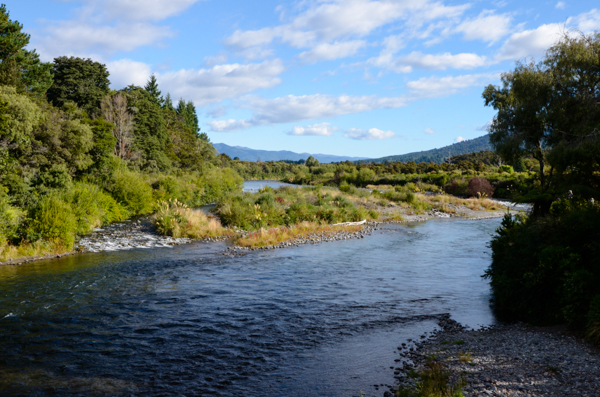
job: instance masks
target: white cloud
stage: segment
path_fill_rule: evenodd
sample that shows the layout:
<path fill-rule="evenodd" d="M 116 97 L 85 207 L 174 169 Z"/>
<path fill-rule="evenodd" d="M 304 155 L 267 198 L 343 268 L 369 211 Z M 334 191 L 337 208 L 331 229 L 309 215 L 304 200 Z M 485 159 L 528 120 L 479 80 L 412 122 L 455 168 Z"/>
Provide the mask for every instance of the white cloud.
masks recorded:
<path fill-rule="evenodd" d="M 437 19 L 455 18 L 463 13 L 470 5 L 446 6 L 439 2 L 422 1 L 418 2 L 406 0 L 395 1 L 385 0 L 381 1 L 369 0 L 324 0 L 326 1 L 304 2 L 299 4 L 304 9 L 287 23 L 273 27 L 267 27 L 255 30 L 237 30 L 223 42 L 239 51 L 253 47 L 261 47 L 271 44 L 275 39 L 296 48 L 312 48 L 304 56 L 310 59 L 330 59 L 312 55 L 312 52 L 323 54 L 322 50 L 327 45 L 335 45 L 341 38 L 343 43 L 348 43 L 348 38 L 361 38 L 367 36 L 377 29 L 390 23 L 404 20 L 409 30 L 417 30 L 423 25 Z M 352 50 L 346 46 L 345 51 L 337 49 L 340 53 L 353 54 L 356 48 Z"/>
<path fill-rule="evenodd" d="M 409 73 L 416 69 L 439 70 L 445 70 L 449 68 L 460 69 L 470 69 L 482 66 L 486 63 L 486 57 L 470 53 L 463 53 L 454 55 L 447 53 L 435 55 L 429 54 L 423 54 L 420 52 L 412 52 L 412 53 L 392 59 L 387 64 L 381 59 L 370 60 L 369 62 L 394 71 L 400 73 Z"/>
<path fill-rule="evenodd" d="M 353 55 L 368 44 L 363 40 L 351 40 L 353 41 L 339 42 L 335 42 L 331 44 L 325 43 L 317 45 L 309 51 L 303 52 L 298 57 L 305 62 L 312 63 L 323 60 L 333 60 Z"/>
<path fill-rule="evenodd" d="M 424 131 L 424 133 L 429 134 L 434 134 L 435 132 L 436 131 L 430 128 L 426 128 Z"/>
<path fill-rule="evenodd" d="M 545 54 L 546 50 L 557 42 L 565 33 L 565 29 L 563 25 L 555 23 L 553 24 L 544 24 L 535 29 L 512 34 L 505 42 L 500 49 L 496 57 L 497 60 L 516 60 L 528 57 L 540 58 Z"/>
<path fill-rule="evenodd" d="M 333 131 L 337 130 L 337 127 L 331 127 L 331 123 L 324 122 L 324 123 L 309 125 L 306 127 L 296 126 L 288 133 L 289 135 L 304 136 L 333 136 Z"/>
<path fill-rule="evenodd" d="M 570 25 L 576 25 L 577 29 L 584 33 L 591 33 L 600 29 L 600 10 L 596 9 L 593 9 L 587 13 L 583 13 L 575 17 L 569 18 L 566 23 Z"/>
<path fill-rule="evenodd" d="M 129 20 L 158 21 L 177 15 L 200 0 L 103 0 L 87 0 L 96 12 L 102 12 L 113 18 L 120 18 Z"/>
<path fill-rule="evenodd" d="M 488 121 L 488 122 L 476 128 L 477 131 L 488 131 L 490 126 L 492 125 L 492 121 Z"/>
<path fill-rule="evenodd" d="M 456 32 L 463 33 L 464 38 L 467 40 L 480 40 L 486 42 L 494 42 L 508 34 L 511 28 L 511 18 L 508 14 L 496 15 L 491 11 L 484 11 L 475 18 L 465 20 L 456 27 Z"/>
<path fill-rule="evenodd" d="M 396 136 L 395 132 L 389 131 L 384 131 L 376 128 L 372 128 L 368 130 L 352 128 L 346 131 L 345 137 L 356 140 L 380 140 L 392 138 Z"/>
<path fill-rule="evenodd" d="M 458 136 L 455 140 L 455 142 L 462 142 L 466 140 L 466 138 L 461 137 L 463 136 Z"/>
<path fill-rule="evenodd" d="M 170 92 L 174 98 L 182 97 L 193 101 L 196 106 L 204 106 L 212 104 L 260 89 L 270 88 L 281 83 L 279 76 L 285 69 L 281 60 L 275 59 L 260 63 L 242 64 L 231 64 L 217 65 L 211 68 L 198 70 L 188 69 L 160 74 L 157 78 L 162 90 Z"/>
<path fill-rule="evenodd" d="M 214 56 L 208 56 L 204 57 L 204 65 L 207 67 L 212 67 L 219 64 L 223 64 L 227 62 L 228 60 L 228 56 L 224 53 L 222 52 Z"/>
<path fill-rule="evenodd" d="M 83 21 L 63 21 L 56 23 L 52 23 L 43 28 L 43 33 L 34 35 L 33 46 L 37 49 L 44 60 L 51 60 L 55 57 L 64 55 L 71 56 L 88 56 L 96 53 L 109 55 L 119 51 L 130 51 L 141 46 L 151 45 L 164 39 L 173 37 L 174 33 L 169 27 L 152 25 L 147 23 L 126 23 L 113 26 L 95 26 Z"/>
<path fill-rule="evenodd" d="M 455 76 L 439 77 L 434 76 L 408 82 L 406 87 L 412 91 L 413 99 L 441 97 L 455 93 L 463 89 L 475 86 L 481 86 L 483 91 L 484 86 L 498 80 L 500 75 L 493 73 L 487 74 L 475 74 Z"/>
<path fill-rule="evenodd" d="M 565 7 L 566 6 L 564 2 L 562 1 L 560 1 L 556 3 L 555 8 L 558 9 L 563 10 Z"/>
<path fill-rule="evenodd" d="M 140 86 L 144 86 L 151 75 L 151 69 L 150 65 L 128 59 L 123 59 L 116 61 L 109 62 L 105 65 L 110 73 L 111 88 L 116 89 L 120 89 L 129 85 L 132 84 Z"/>
<path fill-rule="evenodd" d="M 351 114 L 386 108 L 399 108 L 407 105 L 408 101 L 403 97 L 352 96 L 342 95 L 337 97 L 323 94 L 313 94 L 315 95 L 296 96 L 290 95 L 272 99 L 265 99 L 257 97 L 247 97 L 240 107 L 250 109 L 254 116 L 247 120 L 231 120 L 208 122 L 213 131 L 230 131 L 262 125 L 268 125 L 293 122 L 304 120 L 325 119 L 347 114 Z"/>

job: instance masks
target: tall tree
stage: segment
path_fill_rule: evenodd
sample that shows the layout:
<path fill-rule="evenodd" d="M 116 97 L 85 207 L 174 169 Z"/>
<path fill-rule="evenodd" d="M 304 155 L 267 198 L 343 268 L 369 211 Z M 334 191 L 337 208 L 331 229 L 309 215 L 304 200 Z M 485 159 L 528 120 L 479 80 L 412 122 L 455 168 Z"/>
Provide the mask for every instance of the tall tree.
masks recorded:
<path fill-rule="evenodd" d="M 188 101 L 186 104 L 186 125 L 197 135 L 199 134 L 200 130 L 199 125 L 199 121 L 197 116 L 196 109 L 192 101 Z"/>
<path fill-rule="evenodd" d="M 21 91 L 27 91 L 37 95 L 45 93 L 52 83 L 51 64 L 41 62 L 38 55 L 34 50 L 30 51 L 25 49 L 30 40 L 30 36 L 22 31 L 23 26 L 17 21 L 12 21 L 4 3 L 0 7 L 0 85 L 9 85 L 17 87 Z"/>
<path fill-rule="evenodd" d="M 534 215 L 544 215 L 548 212 L 553 201 L 567 190 L 572 190 L 578 195 L 590 197 L 593 191 L 598 192 L 600 180 L 597 175 L 599 155 L 597 149 L 600 145 L 600 33 L 592 36 L 565 37 L 548 51 L 541 63 L 518 64 L 514 71 L 502 74 L 502 87 L 488 86 L 483 94 L 487 106 L 492 106 L 497 112 L 490 128 L 490 141 L 502 158 L 513 164 L 521 156 L 530 154 L 541 163 L 538 175 L 539 187 L 524 198 L 534 203 Z M 547 164 L 551 167 L 548 173 Z"/>
<path fill-rule="evenodd" d="M 91 116 L 99 112 L 102 99 L 109 93 L 109 73 L 105 65 L 91 60 L 74 57 L 63 57 L 55 58 L 53 67 L 54 77 L 54 81 L 47 93 L 48 98 L 56 107 L 61 107 L 68 101 L 74 102 Z"/>
<path fill-rule="evenodd" d="M 134 115 L 129 112 L 127 97 L 121 91 L 113 95 L 109 95 L 104 98 L 101 103 L 101 113 L 103 118 L 114 125 L 112 131 L 113 135 L 116 140 L 116 144 L 114 148 L 114 154 L 118 156 L 122 159 L 128 159 L 132 156 L 133 152 L 134 136 L 133 132 L 134 128 Z"/>
<path fill-rule="evenodd" d="M 166 109 L 171 111 L 175 111 L 170 93 L 167 93 L 167 96 L 166 96 L 162 106 L 163 109 Z"/>
<path fill-rule="evenodd" d="M 144 88 L 151 96 L 152 97 L 152 101 L 159 106 L 163 106 L 164 100 L 161 95 L 161 91 L 158 89 L 158 85 L 156 77 L 153 73 L 144 87 Z"/>

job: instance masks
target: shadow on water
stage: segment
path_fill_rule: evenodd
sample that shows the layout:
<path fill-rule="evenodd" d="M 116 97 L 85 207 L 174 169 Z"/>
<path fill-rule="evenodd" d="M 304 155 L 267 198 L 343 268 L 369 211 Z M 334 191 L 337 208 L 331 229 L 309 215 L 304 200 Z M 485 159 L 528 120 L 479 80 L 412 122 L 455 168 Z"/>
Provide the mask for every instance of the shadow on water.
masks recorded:
<path fill-rule="evenodd" d="M 435 328 L 435 316 L 449 312 L 455 320 L 472 327 L 495 322 L 488 305 L 489 287 L 480 276 L 491 261 L 487 244 L 499 220 L 471 221 L 431 221 L 409 226 L 390 225 L 366 239 L 342 241 L 280 250 L 252 252 L 242 257 L 223 256 L 224 244 L 199 242 L 177 247 L 77 255 L 54 260 L 0 268 L 0 395 L 171 395 L 320 396 L 380 395 L 386 390 L 378 385 L 393 384 L 394 359 L 398 358 L 396 346 Z"/>

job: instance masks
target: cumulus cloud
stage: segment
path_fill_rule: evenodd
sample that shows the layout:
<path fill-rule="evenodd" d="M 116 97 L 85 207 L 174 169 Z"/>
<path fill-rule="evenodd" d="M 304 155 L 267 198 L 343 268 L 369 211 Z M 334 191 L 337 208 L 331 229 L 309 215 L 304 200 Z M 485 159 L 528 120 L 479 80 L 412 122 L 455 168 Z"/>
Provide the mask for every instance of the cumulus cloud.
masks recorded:
<path fill-rule="evenodd" d="M 256 97 L 247 97 L 240 107 L 252 110 L 253 118 L 246 120 L 223 120 L 208 123 L 213 131 L 232 131 L 262 125 L 268 125 L 318 119 L 325 119 L 347 114 L 352 114 L 385 108 L 397 108 L 405 106 L 409 103 L 405 97 L 353 96 L 344 95 L 336 96 L 318 94 L 298 96 L 290 95 L 272 99 L 267 99 Z"/>
<path fill-rule="evenodd" d="M 555 8 L 558 9 L 562 10 L 564 9 L 566 5 L 563 1 L 560 1 L 556 3 Z"/>
<path fill-rule="evenodd" d="M 499 74 L 490 73 L 484 74 L 473 74 L 456 76 L 438 77 L 437 76 L 422 78 L 418 80 L 408 82 L 406 86 L 412 93 L 413 99 L 441 97 L 455 93 L 463 89 L 475 86 L 480 86 L 482 87 L 495 81 L 499 78 Z"/>
<path fill-rule="evenodd" d="M 333 131 L 337 130 L 337 127 L 332 127 L 330 123 L 324 122 L 324 123 L 309 125 L 306 127 L 296 126 L 287 134 L 291 135 L 302 136 L 333 136 Z"/>
<path fill-rule="evenodd" d="M 350 139 L 359 140 L 380 140 L 392 138 L 396 136 L 395 132 L 389 131 L 384 131 L 376 128 L 372 128 L 368 130 L 362 129 L 350 128 L 343 136 Z"/>
<path fill-rule="evenodd" d="M 462 22 L 456 27 L 455 31 L 463 34 L 463 37 L 467 40 L 480 40 L 486 42 L 494 42 L 510 33 L 511 27 L 511 17 L 507 14 L 497 15 L 492 12 L 494 11 L 484 11 L 475 18 L 468 19 Z"/>
<path fill-rule="evenodd" d="M 528 57 L 538 58 L 544 55 L 547 49 L 557 42 L 561 38 L 565 32 L 564 26 L 556 23 L 552 24 L 544 24 L 535 29 L 525 31 L 512 34 L 504 43 L 500 49 L 496 57 L 497 60 L 515 60 Z"/>
<path fill-rule="evenodd" d="M 426 128 L 424 131 L 424 133 L 429 134 L 434 134 L 435 132 L 434 130 L 430 128 Z"/>
<path fill-rule="evenodd" d="M 352 41 L 328 43 L 323 43 L 316 46 L 309 51 L 303 52 L 298 55 L 300 59 L 308 63 L 314 63 L 323 60 L 333 60 L 353 55 L 368 44 L 363 40 L 352 40 Z"/>
<path fill-rule="evenodd" d="M 416 51 L 406 55 L 393 58 L 388 57 L 389 63 L 382 59 L 369 60 L 369 63 L 392 70 L 399 73 L 410 73 L 415 69 L 438 70 L 445 70 L 449 68 L 460 69 L 470 69 L 482 66 L 486 63 L 486 57 L 470 53 L 464 53 L 453 55 L 449 53 L 439 54 L 435 55 L 431 54 L 426 54 Z"/>
<path fill-rule="evenodd" d="M 570 18 L 566 21 L 568 25 L 573 25 L 582 32 L 587 33 L 591 33 L 598 30 L 600 26 L 600 10 L 596 9 L 593 9 L 587 13 L 583 13 L 575 17 Z"/>
<path fill-rule="evenodd" d="M 458 136 L 455 140 L 455 142 L 462 142 L 466 140 L 466 138 L 461 137 L 463 136 Z"/>
<path fill-rule="evenodd" d="M 285 69 L 281 60 L 276 59 L 259 63 L 243 64 L 225 64 L 199 70 L 187 69 L 160 74 L 157 78 L 162 90 L 170 92 L 174 98 L 182 97 L 193 101 L 196 106 L 204 106 L 212 104 L 260 89 L 270 88 L 281 83 L 279 76 Z"/>
<path fill-rule="evenodd" d="M 150 65 L 128 59 L 124 59 L 116 61 L 109 62 L 105 65 L 110 73 L 111 88 L 116 89 L 120 89 L 131 84 L 142 86 L 146 83 L 151 74 L 151 69 Z"/>

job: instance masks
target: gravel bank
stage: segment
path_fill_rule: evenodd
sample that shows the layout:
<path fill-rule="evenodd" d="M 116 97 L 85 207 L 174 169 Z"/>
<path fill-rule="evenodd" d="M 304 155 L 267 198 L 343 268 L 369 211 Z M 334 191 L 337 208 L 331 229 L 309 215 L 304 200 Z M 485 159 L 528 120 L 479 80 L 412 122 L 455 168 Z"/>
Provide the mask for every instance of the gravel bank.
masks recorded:
<path fill-rule="evenodd" d="M 456 381 L 462 375 L 467 385 L 463 388 L 465 396 L 575 396 L 600 397 L 600 351 L 575 336 L 545 328 L 534 328 L 519 324 L 503 324 L 475 331 L 467 330 L 449 318 L 440 321 L 441 330 L 428 339 L 423 338 L 414 350 L 403 348 L 398 361 L 403 366 L 396 368 L 396 378 L 401 386 L 414 386 L 416 380 L 410 377 L 411 370 L 420 371 L 431 357 L 444 363 L 454 376 L 450 379 Z M 385 396 L 392 396 L 387 391 Z"/>

